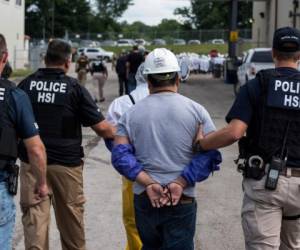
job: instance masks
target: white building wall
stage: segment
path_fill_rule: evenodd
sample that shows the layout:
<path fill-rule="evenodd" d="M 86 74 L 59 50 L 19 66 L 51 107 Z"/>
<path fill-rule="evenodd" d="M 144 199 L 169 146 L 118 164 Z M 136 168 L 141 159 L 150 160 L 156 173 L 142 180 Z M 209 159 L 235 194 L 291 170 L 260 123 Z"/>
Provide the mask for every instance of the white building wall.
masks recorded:
<path fill-rule="evenodd" d="M 259 45 L 260 47 L 265 46 L 271 46 L 272 44 L 273 34 L 276 28 L 275 26 L 276 22 L 276 15 L 277 17 L 277 28 L 288 26 L 293 26 L 293 18 L 289 16 L 290 11 L 293 11 L 293 0 L 278 0 L 278 8 L 276 14 L 275 7 L 276 0 L 268 0 L 264 2 L 254 2 L 253 7 L 253 18 L 254 20 L 252 28 L 252 33 L 253 41 Z M 299 17 L 297 17 L 297 26 L 299 29 Z M 300 9 L 296 10 L 299 14 Z M 264 17 L 261 16 L 263 12 Z"/>
<path fill-rule="evenodd" d="M 25 31 L 25 0 L 0 0 L 0 31 L 5 37 L 7 41 L 8 48 L 9 54 L 9 60 L 11 64 L 14 68 L 23 68 L 28 62 L 28 47 L 26 51 L 24 39 Z M 18 5 L 17 2 L 21 3 L 21 5 Z"/>
<path fill-rule="evenodd" d="M 266 26 L 267 28 L 266 14 L 265 16 L 266 3 L 264 2 L 254 2 L 253 5 L 253 19 L 252 34 L 252 38 L 253 42 L 257 44 L 257 47 L 262 47 L 266 46 L 267 41 Z"/>

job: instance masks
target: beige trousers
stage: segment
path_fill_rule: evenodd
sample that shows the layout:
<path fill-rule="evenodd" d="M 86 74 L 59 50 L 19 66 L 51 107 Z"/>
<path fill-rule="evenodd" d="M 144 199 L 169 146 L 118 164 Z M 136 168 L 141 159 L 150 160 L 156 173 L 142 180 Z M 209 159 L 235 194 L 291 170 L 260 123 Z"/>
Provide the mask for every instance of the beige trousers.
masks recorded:
<path fill-rule="evenodd" d="M 61 242 L 63 250 L 85 250 L 85 245 L 84 222 L 83 216 L 85 199 L 83 193 L 83 185 L 82 166 L 74 167 L 67 167 L 60 165 L 48 165 L 47 172 L 47 179 L 50 191 L 49 197 L 41 200 L 34 196 L 34 189 L 36 181 L 31 168 L 28 164 L 22 162 L 20 175 L 21 185 L 21 206 L 23 214 L 22 221 L 24 229 L 25 245 L 26 250 L 49 250 L 49 235 L 50 213 L 50 207 L 52 202 L 54 208 L 57 226 L 60 233 Z"/>
<path fill-rule="evenodd" d="M 293 216 L 300 215 L 300 177 L 290 177 L 280 176 L 276 190 L 272 191 L 266 190 L 264 186 L 266 177 L 259 181 L 248 179 L 244 179 L 243 183 L 244 193 L 244 197 L 242 211 L 242 224 L 244 232 L 246 250 L 300 250 L 300 219 L 294 220 L 289 220 L 283 219 L 283 216 Z"/>
<path fill-rule="evenodd" d="M 106 77 L 105 74 L 101 73 L 99 73 L 95 72 L 93 75 L 93 81 L 96 86 L 98 86 L 98 91 L 100 100 L 104 98 L 104 94 L 103 89 L 104 86 L 106 81 Z M 97 99 L 98 99 L 96 96 L 94 97 Z"/>
<path fill-rule="evenodd" d="M 87 70 L 85 69 L 80 69 L 78 72 L 78 80 L 81 85 L 85 86 L 87 79 Z"/>

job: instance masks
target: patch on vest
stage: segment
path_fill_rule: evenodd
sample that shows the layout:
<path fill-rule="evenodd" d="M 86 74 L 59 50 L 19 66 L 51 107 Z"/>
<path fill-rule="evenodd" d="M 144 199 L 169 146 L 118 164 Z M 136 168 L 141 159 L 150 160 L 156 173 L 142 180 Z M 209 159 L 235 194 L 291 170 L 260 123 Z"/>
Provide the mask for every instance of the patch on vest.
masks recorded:
<path fill-rule="evenodd" d="M 5 88 L 0 88 L 0 101 L 4 101 L 5 92 Z"/>
<path fill-rule="evenodd" d="M 300 110 L 300 84 L 299 80 L 294 80 L 285 78 L 277 79 L 275 78 L 270 81 L 268 89 L 268 93 L 267 102 L 268 106 L 273 107 L 287 109 L 293 109 Z"/>
<path fill-rule="evenodd" d="M 31 100 L 32 100 L 36 103 L 54 104 L 59 105 L 64 105 L 65 101 L 65 97 L 68 92 L 68 85 L 67 83 L 51 81 L 41 81 L 32 80 L 29 85 L 29 89 L 27 89 L 27 93 L 31 96 Z"/>

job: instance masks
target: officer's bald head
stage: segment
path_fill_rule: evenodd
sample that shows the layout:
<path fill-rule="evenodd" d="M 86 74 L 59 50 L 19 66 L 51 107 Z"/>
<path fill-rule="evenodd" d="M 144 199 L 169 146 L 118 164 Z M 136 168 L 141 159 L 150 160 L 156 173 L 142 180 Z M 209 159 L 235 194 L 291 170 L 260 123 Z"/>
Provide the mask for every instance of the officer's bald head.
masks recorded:
<path fill-rule="evenodd" d="M 45 61 L 46 66 L 61 66 L 67 63 L 68 63 L 69 60 L 71 55 L 71 46 L 66 42 L 62 40 L 58 39 L 53 39 L 48 45 L 47 54 L 46 52 Z"/>
<path fill-rule="evenodd" d="M 1 75 L 5 66 L 7 62 L 8 55 L 7 50 L 7 46 L 5 38 L 1 33 L 0 35 L 0 75 Z"/>
<path fill-rule="evenodd" d="M 5 52 L 7 52 L 7 46 L 5 38 L 1 33 L 0 36 L 0 51 L 1 55 L 0 55 L 2 59 L 2 54 Z"/>

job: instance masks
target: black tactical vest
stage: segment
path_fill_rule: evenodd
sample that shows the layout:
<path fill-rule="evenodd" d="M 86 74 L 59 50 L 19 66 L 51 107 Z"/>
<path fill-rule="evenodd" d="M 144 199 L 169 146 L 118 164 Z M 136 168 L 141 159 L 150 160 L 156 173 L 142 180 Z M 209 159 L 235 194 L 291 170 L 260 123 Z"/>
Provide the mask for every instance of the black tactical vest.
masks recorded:
<path fill-rule="evenodd" d="M 102 62 L 98 61 L 97 61 L 92 64 L 92 68 L 93 72 L 98 72 L 102 73 L 100 72 L 105 72 L 105 67 Z"/>
<path fill-rule="evenodd" d="M 17 149 L 17 145 L 18 141 L 17 136 L 15 125 L 9 116 L 8 112 L 10 108 L 10 98 L 12 98 L 10 94 L 11 90 L 16 87 L 10 82 L 1 78 L 0 79 L 0 170 L 12 162 L 16 160 L 18 154 Z"/>
<path fill-rule="evenodd" d="M 280 156 L 282 152 L 288 157 L 288 161 L 295 160 L 300 161 L 300 73 L 288 76 L 289 77 L 281 75 L 273 69 L 268 70 L 263 70 L 258 73 L 256 78 L 259 80 L 261 91 L 261 95 L 258 97 L 252 96 L 251 86 L 248 86 L 250 98 L 255 100 L 256 105 L 255 106 L 253 122 L 247 132 L 247 136 L 250 139 L 253 152 L 262 156 L 265 162 L 269 162 L 272 156 Z M 286 143 L 284 147 L 284 140 L 286 136 Z"/>
<path fill-rule="evenodd" d="M 36 120 L 38 124 L 41 138 L 44 143 L 45 144 L 48 156 L 51 155 L 51 149 L 62 145 L 68 148 L 72 153 L 81 157 L 83 156 L 83 151 L 81 145 L 82 138 L 81 129 L 81 124 L 79 120 L 78 115 L 73 112 L 75 108 L 72 109 L 72 92 L 76 90 L 76 83 L 73 79 L 66 76 L 63 71 L 50 74 L 44 74 L 44 72 L 40 70 L 30 77 L 20 86 L 28 95 L 31 101 Z M 27 158 L 23 151 L 22 160 L 27 161 Z M 48 158 L 51 164 L 51 159 Z"/>

